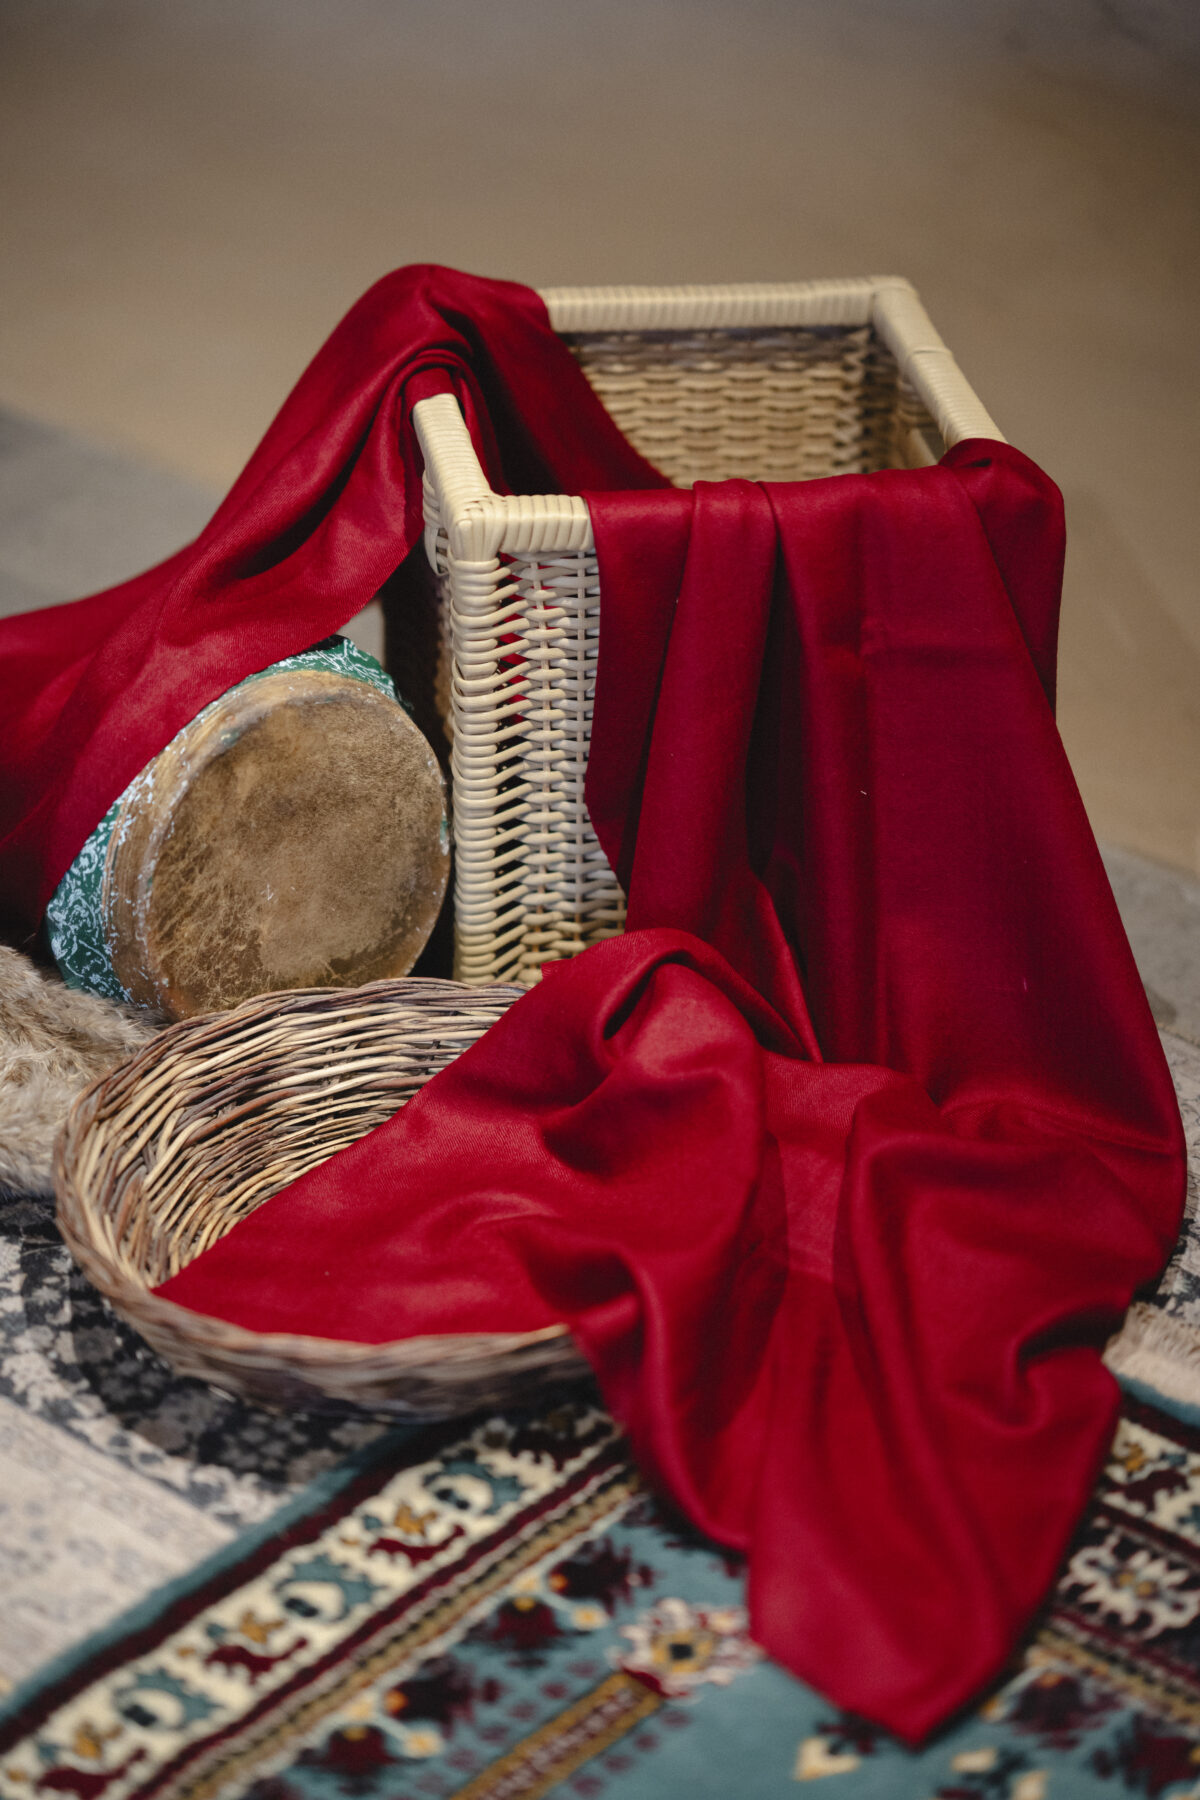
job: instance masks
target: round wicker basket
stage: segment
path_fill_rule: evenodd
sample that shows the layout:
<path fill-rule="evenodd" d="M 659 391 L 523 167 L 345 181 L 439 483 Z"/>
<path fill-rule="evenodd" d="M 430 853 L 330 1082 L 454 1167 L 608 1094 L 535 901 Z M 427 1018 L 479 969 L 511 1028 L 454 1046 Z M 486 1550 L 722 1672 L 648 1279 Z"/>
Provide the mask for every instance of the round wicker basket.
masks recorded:
<path fill-rule="evenodd" d="M 76 1100 L 56 1149 L 59 1229 L 83 1271 L 119 1313 L 182 1375 L 197 1376 L 240 1398 L 275 1407 L 358 1407 L 411 1419 L 443 1418 L 484 1406 L 528 1403 L 542 1389 L 586 1373 L 587 1366 L 563 1325 L 525 1334 L 459 1334 L 366 1345 L 297 1335 L 261 1334 L 190 1311 L 151 1292 L 274 1193 L 387 1119 L 434 1074 L 474 1041 L 518 998 L 521 988 L 408 978 L 375 982 L 356 989 L 317 989 L 259 996 L 225 1012 L 179 1022 Z"/>

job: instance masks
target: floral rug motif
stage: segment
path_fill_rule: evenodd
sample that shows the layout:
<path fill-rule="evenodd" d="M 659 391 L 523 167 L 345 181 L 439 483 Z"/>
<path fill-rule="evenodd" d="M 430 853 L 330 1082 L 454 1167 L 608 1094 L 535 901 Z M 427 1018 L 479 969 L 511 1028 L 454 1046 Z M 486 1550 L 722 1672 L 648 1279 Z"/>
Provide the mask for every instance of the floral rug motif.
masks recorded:
<path fill-rule="evenodd" d="M 1105 1473 L 1044 1618 L 999 1688 L 918 1752 L 834 1708 L 766 1660 L 747 1637 L 740 1567 L 644 1494 L 610 1420 L 581 1393 L 541 1416 L 511 1416 L 380 1440 L 321 1478 L 296 1501 L 15 1694 L 0 1716 L 0 1797 L 15 1800 L 55 1794 L 99 1800 L 539 1800 L 544 1794 L 625 1800 L 712 1794 L 758 1800 L 794 1793 L 796 1782 L 823 1781 L 832 1800 L 1079 1800 L 1085 1796 L 1200 1797 L 1200 1432 L 1133 1400 L 1127 1404 Z"/>

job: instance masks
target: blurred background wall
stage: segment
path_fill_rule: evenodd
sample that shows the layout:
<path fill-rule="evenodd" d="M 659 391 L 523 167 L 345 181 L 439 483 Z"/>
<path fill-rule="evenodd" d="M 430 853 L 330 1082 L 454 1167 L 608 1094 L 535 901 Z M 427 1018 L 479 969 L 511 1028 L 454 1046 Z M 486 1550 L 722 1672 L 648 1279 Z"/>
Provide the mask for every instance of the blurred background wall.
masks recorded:
<path fill-rule="evenodd" d="M 428 259 L 535 284 L 769 279 L 886 272 L 908 275 L 1002 429 L 1064 487 L 1071 539 L 1062 657 L 1061 727 L 1096 828 L 1104 838 L 1184 869 L 1200 864 L 1200 590 L 1198 584 L 1197 278 L 1200 243 L 1200 4 L 1183 0 L 0 0 L 0 405 L 218 491 L 235 474 L 303 364 L 354 297 L 389 266 Z"/>

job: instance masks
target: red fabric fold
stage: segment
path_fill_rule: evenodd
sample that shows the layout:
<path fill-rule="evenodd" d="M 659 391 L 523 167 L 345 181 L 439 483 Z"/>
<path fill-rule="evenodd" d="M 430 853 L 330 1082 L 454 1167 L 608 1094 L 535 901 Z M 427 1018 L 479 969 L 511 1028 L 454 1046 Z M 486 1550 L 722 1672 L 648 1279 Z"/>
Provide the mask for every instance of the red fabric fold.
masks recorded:
<path fill-rule="evenodd" d="M 385 276 L 353 307 L 311 363 L 235 485 L 197 541 L 148 572 L 98 596 L 0 621 L 0 905 L 12 932 L 28 933 L 86 838 L 124 787 L 203 706 L 245 676 L 330 634 L 366 605 L 422 538 L 421 460 L 410 416 L 417 401 L 439 391 L 456 393 L 494 487 L 529 492 L 663 485 L 660 477 L 618 433 L 530 288 L 418 265 Z"/>
<path fill-rule="evenodd" d="M 570 1323 L 647 1471 L 713 1536 L 748 1553 L 752 1627 L 771 1653 L 843 1704 L 917 1739 L 998 1669 L 1049 1583 L 1111 1431 L 1116 1397 L 1098 1348 L 1136 1286 L 1154 1276 L 1174 1240 L 1183 1201 L 1182 1131 L 1158 1041 L 1051 717 L 1062 520 L 1054 486 L 1015 450 L 963 444 L 936 469 L 767 487 L 738 482 L 673 493 L 617 434 L 529 290 L 422 267 L 381 281 L 333 333 L 205 533 L 169 562 L 108 594 L 0 624 L 0 899 L 26 929 L 115 795 L 200 707 L 239 678 L 333 630 L 366 603 L 418 540 L 421 483 L 410 409 L 428 391 L 457 392 L 494 483 L 591 493 L 604 600 L 588 801 L 601 843 L 630 894 L 630 932 L 559 967 L 393 1120 L 270 1201 L 160 1291 L 186 1305 L 257 1329 L 362 1339 Z"/>
<path fill-rule="evenodd" d="M 592 494 L 604 607 L 587 800 L 602 843 L 630 892 L 629 933 L 560 966 L 394 1119 L 270 1201 L 159 1291 L 194 1309 L 254 1327 L 372 1341 L 443 1331 L 528 1329 L 567 1319 L 649 1473 L 713 1536 L 748 1553 L 752 1629 L 771 1653 L 839 1702 L 917 1740 L 997 1672 L 1048 1586 L 1113 1429 L 1116 1393 L 1098 1351 L 1136 1286 L 1155 1275 L 1175 1239 L 1183 1197 L 1182 1129 L 1156 1034 L 1052 719 L 1053 649 L 1063 536 L 1057 490 L 1017 451 L 982 442 L 958 447 L 938 468 L 782 486 L 702 485 L 692 494 Z"/>

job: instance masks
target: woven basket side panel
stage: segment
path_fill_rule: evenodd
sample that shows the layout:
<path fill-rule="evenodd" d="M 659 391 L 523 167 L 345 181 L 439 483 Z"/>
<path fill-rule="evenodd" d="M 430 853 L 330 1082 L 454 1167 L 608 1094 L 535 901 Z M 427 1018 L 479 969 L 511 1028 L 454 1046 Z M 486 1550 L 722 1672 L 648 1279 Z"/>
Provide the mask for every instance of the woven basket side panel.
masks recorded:
<path fill-rule="evenodd" d="M 455 973 L 458 980 L 536 982 L 542 962 L 568 956 L 622 929 L 624 899 L 592 831 L 583 800 L 595 686 L 599 593 L 595 557 L 581 554 L 464 564 L 450 558 L 441 533 L 436 539 L 440 578 L 455 647 L 451 693 L 452 782 L 455 846 Z"/>
<path fill-rule="evenodd" d="M 441 529 L 436 531 L 437 570 L 454 650 L 450 686 L 451 787 L 455 858 L 455 977 L 462 981 L 515 980 L 522 961 L 528 851 L 527 800 L 522 747 L 526 686 L 524 663 L 515 646 L 524 627 L 523 600 L 504 560 L 468 564 L 449 557 Z"/>
<path fill-rule="evenodd" d="M 624 898 L 592 831 L 583 798 L 594 694 L 599 623 L 599 582 L 594 554 L 542 551 L 536 560 L 502 557 L 487 563 L 456 563 L 434 516 L 428 516 L 452 650 L 450 689 L 455 856 L 455 974 L 461 980 L 535 982 L 543 962 L 573 954 L 623 928 Z M 801 480 L 903 465 L 910 428 L 932 425 L 875 332 L 865 326 L 747 330 L 574 334 L 566 339 L 606 407 L 639 450 L 680 486 L 701 479 Z"/>
<path fill-rule="evenodd" d="M 789 481 L 883 468 L 895 461 L 900 385 L 896 366 L 869 326 L 720 331 L 577 334 L 567 339 L 597 395 L 634 445 L 677 485 L 732 478 Z"/>
<path fill-rule="evenodd" d="M 625 900 L 591 828 L 584 795 L 594 704 L 599 624 L 599 584 L 595 557 L 578 554 L 515 560 L 510 570 L 521 604 L 522 627 L 513 648 L 524 660 L 526 690 L 519 714 L 522 787 L 525 792 L 522 956 L 515 979 L 527 983 L 537 980 L 541 963 L 571 955 L 623 929 Z"/>

